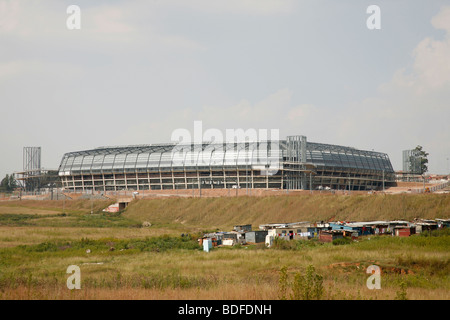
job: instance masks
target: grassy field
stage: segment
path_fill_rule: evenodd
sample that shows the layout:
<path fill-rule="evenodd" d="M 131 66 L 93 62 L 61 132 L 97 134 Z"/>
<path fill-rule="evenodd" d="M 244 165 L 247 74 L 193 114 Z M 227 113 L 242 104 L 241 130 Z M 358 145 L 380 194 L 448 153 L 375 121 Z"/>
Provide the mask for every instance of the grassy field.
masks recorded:
<path fill-rule="evenodd" d="M 381 220 L 393 220 L 397 219 L 412 220 L 416 218 L 450 218 L 450 196 L 433 194 L 404 195 L 356 195 L 350 196 L 326 194 L 320 195 L 273 196 L 261 197 L 201 198 L 179 198 L 144 200 L 138 200 L 132 203 L 126 210 L 124 216 L 139 221 L 147 221 L 159 225 L 169 225 L 173 227 L 208 228 L 230 229 L 235 225 L 249 223 L 253 224 L 256 229 L 259 224 L 284 222 L 345 220 L 356 221 Z"/>
<path fill-rule="evenodd" d="M 321 299 L 450 299 L 450 233 L 446 230 L 428 235 L 418 235 L 407 238 L 384 236 L 363 238 L 356 242 L 339 245 L 323 244 L 313 241 L 278 242 L 273 248 L 268 249 L 261 245 L 216 248 L 208 253 L 203 252 L 197 242 L 197 237 L 204 231 L 220 229 L 229 230 L 234 224 L 252 223 L 255 229 L 261 223 L 313 220 L 364 220 L 383 219 L 446 218 L 450 216 L 449 195 L 423 195 L 293 196 L 184 199 L 175 198 L 133 201 L 121 214 L 105 214 L 101 210 L 112 202 L 99 200 L 45 201 L 0 202 L 0 299 L 259 299 L 302 298 L 297 293 L 299 274 L 306 279 L 310 268 L 314 268 L 321 281 Z M 369 264 L 381 267 L 381 290 L 369 290 L 365 284 L 369 276 L 366 271 Z M 66 271 L 71 264 L 81 268 L 81 290 L 69 290 L 65 284 L 69 275 Z M 151 221 L 152 227 L 142 227 L 142 221 Z M 90 214 L 91 205 L 95 214 Z"/>

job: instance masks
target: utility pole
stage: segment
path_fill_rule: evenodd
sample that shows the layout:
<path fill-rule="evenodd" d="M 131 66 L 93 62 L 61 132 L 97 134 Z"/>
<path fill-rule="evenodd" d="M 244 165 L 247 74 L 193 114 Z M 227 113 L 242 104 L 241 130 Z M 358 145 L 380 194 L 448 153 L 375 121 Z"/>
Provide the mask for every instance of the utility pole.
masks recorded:
<path fill-rule="evenodd" d="M 248 197 L 248 160 L 246 160 L 247 164 L 246 162 L 246 194 Z"/>
<path fill-rule="evenodd" d="M 312 172 L 310 172 L 310 194 L 314 193 L 313 192 L 312 185 Z"/>
<path fill-rule="evenodd" d="M 91 193 L 91 214 L 93 214 L 93 196 Z"/>
<path fill-rule="evenodd" d="M 349 185 L 349 189 L 348 193 L 350 196 L 351 190 L 351 185 L 350 174 L 349 172 L 348 179 Z"/>

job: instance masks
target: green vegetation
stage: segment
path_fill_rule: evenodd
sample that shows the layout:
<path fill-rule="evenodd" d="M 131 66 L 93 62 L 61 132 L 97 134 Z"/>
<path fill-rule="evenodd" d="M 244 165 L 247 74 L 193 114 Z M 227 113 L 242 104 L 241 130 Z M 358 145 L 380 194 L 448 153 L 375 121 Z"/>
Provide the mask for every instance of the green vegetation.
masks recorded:
<path fill-rule="evenodd" d="M 249 222 L 255 226 L 266 223 L 275 222 L 280 222 L 346 220 L 360 221 L 379 220 L 412 220 L 416 218 L 432 219 L 437 218 L 450 218 L 450 196 L 446 194 L 426 194 L 412 195 L 408 194 L 390 195 L 376 194 L 378 195 L 354 195 L 350 196 L 334 195 L 311 195 L 251 197 L 186 198 L 139 200 L 132 201 L 124 212 L 124 217 L 141 222 L 148 221 L 155 225 L 176 228 L 201 228 L 230 230 L 233 226 Z"/>
<path fill-rule="evenodd" d="M 8 175 L 7 173 L 6 176 L 1 180 L 0 185 L 0 192 L 11 192 L 15 190 L 15 187 L 16 189 L 18 185 L 16 180 L 14 174 Z"/>
<path fill-rule="evenodd" d="M 397 291 L 396 295 L 395 300 L 408 300 L 407 295 L 406 289 L 407 285 L 406 282 L 402 281 L 400 283 L 400 287 L 399 291 Z"/>
<path fill-rule="evenodd" d="M 417 173 L 422 175 L 428 171 L 428 155 L 430 154 L 424 151 L 422 146 L 418 145 L 414 150 L 416 152 L 418 160 L 414 157 L 411 157 L 410 161 L 411 163 L 410 164 L 411 168 L 415 168 L 417 167 L 418 171 Z M 415 161 L 419 161 L 418 162 L 417 165 L 416 165 Z"/>
<path fill-rule="evenodd" d="M 266 248 L 263 244 L 216 248 L 209 253 L 203 252 L 196 239 L 207 231 L 228 230 L 235 224 L 252 223 L 254 227 L 261 223 L 280 221 L 304 221 L 317 214 L 317 221 L 328 210 L 345 221 L 345 211 L 351 216 L 363 215 L 359 208 L 378 204 L 380 215 L 392 215 L 398 206 L 409 214 L 418 213 L 415 217 L 431 217 L 430 212 L 440 212 L 439 218 L 448 216 L 448 196 L 426 198 L 419 196 L 362 196 L 286 197 L 185 199 L 163 199 L 134 201 L 124 212 L 111 214 L 101 211 L 113 201 L 74 200 L 65 202 L 63 213 L 63 201 L 21 201 L 0 203 L 0 299 L 247 299 L 436 299 L 449 300 L 450 294 L 450 230 L 444 229 L 404 238 L 388 236 L 364 236 L 355 241 L 346 238 L 332 243 L 321 243 L 315 240 L 275 240 L 272 248 Z M 81 290 L 70 291 L 66 286 L 66 268 L 75 264 L 81 268 Z M 378 265 L 382 270 L 380 290 L 370 290 L 366 288 L 367 268 L 371 265 Z M 142 221 L 151 221 L 151 227 L 142 227 Z M 315 213 L 307 212 L 304 208 L 315 208 Z M 265 217 L 263 222 L 258 213 Z M 268 215 L 272 210 L 273 218 Z"/>
<path fill-rule="evenodd" d="M 119 214 L 100 213 L 94 214 L 89 214 L 60 213 L 56 214 L 39 215 L 33 214 L 0 214 L 0 226 L 35 226 L 58 227 L 71 227 L 75 228 L 84 227 L 95 227 L 99 228 L 112 227 L 141 227 L 140 223 L 125 218 Z"/>
<path fill-rule="evenodd" d="M 344 245 L 352 243 L 353 241 L 352 239 L 348 237 L 343 237 L 345 238 L 334 239 L 332 242 L 333 245 Z"/>

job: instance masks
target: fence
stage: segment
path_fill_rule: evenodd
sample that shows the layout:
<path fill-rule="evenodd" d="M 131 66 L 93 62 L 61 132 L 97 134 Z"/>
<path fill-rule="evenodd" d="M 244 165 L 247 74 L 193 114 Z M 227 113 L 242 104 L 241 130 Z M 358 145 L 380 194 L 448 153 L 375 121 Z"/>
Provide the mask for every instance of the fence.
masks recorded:
<path fill-rule="evenodd" d="M 444 182 L 437 182 L 437 184 L 436 185 L 423 188 L 415 189 L 411 189 L 411 193 L 425 193 L 428 188 L 429 192 L 434 192 L 445 188 L 449 186 L 450 185 L 450 181 L 446 181 Z"/>

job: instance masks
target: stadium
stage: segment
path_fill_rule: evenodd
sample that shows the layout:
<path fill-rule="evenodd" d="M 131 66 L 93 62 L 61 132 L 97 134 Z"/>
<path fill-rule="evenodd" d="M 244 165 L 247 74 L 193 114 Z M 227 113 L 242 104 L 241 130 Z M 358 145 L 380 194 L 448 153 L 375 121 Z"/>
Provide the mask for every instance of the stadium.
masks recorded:
<path fill-rule="evenodd" d="M 388 155 L 380 152 L 360 150 L 354 148 L 335 145 L 307 142 L 306 136 L 289 136 L 285 140 L 249 142 L 189 144 L 181 145 L 173 143 L 111 147 L 101 147 L 89 150 L 65 153 L 62 159 L 58 171 L 64 190 L 71 192 L 82 192 L 97 191 L 102 192 L 128 190 L 212 189 L 243 188 L 253 188 L 299 190 L 329 189 L 338 190 L 379 190 L 395 184 L 395 174 Z"/>

